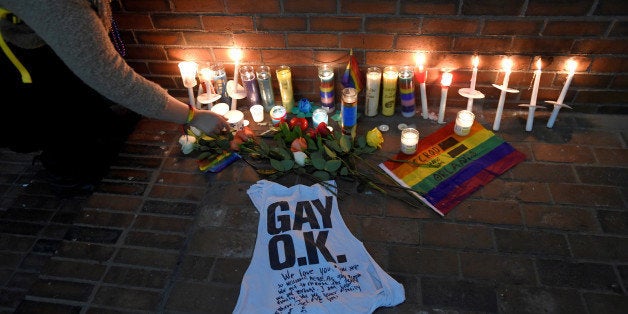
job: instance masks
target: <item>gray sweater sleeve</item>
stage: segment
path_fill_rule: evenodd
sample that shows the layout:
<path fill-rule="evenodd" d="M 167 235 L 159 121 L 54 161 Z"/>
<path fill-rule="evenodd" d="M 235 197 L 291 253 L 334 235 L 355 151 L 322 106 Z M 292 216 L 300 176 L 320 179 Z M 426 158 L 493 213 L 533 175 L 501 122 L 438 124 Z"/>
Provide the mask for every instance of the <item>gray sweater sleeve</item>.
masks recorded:
<path fill-rule="evenodd" d="M 87 84 L 109 99 L 138 113 L 151 118 L 164 118 L 164 112 L 169 104 L 174 101 L 167 91 L 157 84 L 146 79 L 134 71 L 117 52 L 110 41 L 108 34 L 94 10 L 90 6 L 89 1 L 83 0 L 0 0 L 0 6 L 9 10 L 19 17 L 44 40 L 73 72 Z M 72 97 L 72 87 L 68 86 L 68 91 L 67 97 Z"/>

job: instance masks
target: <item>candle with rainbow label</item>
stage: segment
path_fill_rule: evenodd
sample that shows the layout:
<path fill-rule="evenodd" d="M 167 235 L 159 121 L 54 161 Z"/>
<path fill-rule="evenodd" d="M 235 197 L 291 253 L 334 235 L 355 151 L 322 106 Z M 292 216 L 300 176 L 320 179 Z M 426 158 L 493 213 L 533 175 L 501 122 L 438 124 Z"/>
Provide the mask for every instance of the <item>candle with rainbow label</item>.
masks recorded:
<path fill-rule="evenodd" d="M 404 117 L 411 117 L 415 115 L 416 106 L 415 102 L 414 89 L 414 71 L 413 67 L 409 66 L 402 66 L 398 73 L 399 90 L 399 94 L 401 101 L 401 112 Z"/>

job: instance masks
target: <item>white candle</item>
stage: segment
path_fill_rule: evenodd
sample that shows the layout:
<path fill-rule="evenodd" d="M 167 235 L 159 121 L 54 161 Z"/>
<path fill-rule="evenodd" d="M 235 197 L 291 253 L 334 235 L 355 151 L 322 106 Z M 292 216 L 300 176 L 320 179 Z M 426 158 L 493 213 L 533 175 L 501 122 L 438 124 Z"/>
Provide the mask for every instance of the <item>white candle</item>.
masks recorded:
<path fill-rule="evenodd" d="M 428 112 L 426 94 L 426 84 L 427 70 L 425 70 L 424 66 L 426 58 L 424 53 L 420 52 L 415 55 L 418 70 L 415 75 L 419 84 L 421 96 L 421 100 L 422 116 L 424 119 L 428 119 Z"/>
<path fill-rule="evenodd" d="M 178 64 L 182 78 L 184 87 L 188 88 L 189 102 L 190 106 L 195 106 L 194 96 L 193 92 L 193 88 L 197 85 L 196 79 L 198 67 L 198 65 L 196 62 L 188 61 L 183 61 Z"/>
<path fill-rule="evenodd" d="M 501 87 L 501 92 L 498 104 L 495 118 L 493 126 L 493 130 L 497 131 L 500 127 L 501 117 L 503 112 L 503 108 L 508 88 L 509 78 L 513 64 L 512 60 L 509 58 L 503 59 L 502 66 L 505 74 L 502 86 Z"/>
<path fill-rule="evenodd" d="M 442 87 L 441 92 L 441 97 L 439 109 L 438 119 L 438 123 L 444 123 L 444 117 L 446 105 L 446 101 L 448 90 L 449 87 L 452 81 L 453 77 L 452 73 L 448 72 L 446 72 L 442 74 L 441 83 Z"/>
<path fill-rule="evenodd" d="M 417 149 L 419 138 L 419 131 L 413 128 L 406 128 L 402 130 L 401 137 L 401 149 L 400 149 L 402 153 L 410 155 L 415 153 Z"/>
<path fill-rule="evenodd" d="M 234 70 L 234 93 L 237 93 L 238 91 L 239 62 L 242 58 L 243 57 L 243 53 L 241 49 L 235 48 L 233 48 L 229 50 L 229 55 L 231 59 L 235 61 Z M 231 110 L 235 110 L 236 109 L 237 99 L 233 96 L 232 99 Z"/>
<path fill-rule="evenodd" d="M 542 63 L 540 57 L 536 63 L 537 70 L 534 73 L 535 80 L 534 81 L 533 89 L 530 101 L 529 108 L 528 116 L 526 126 L 526 131 L 530 131 L 532 130 L 535 108 L 536 110 L 536 104 L 541 74 L 541 69 Z"/>
<path fill-rule="evenodd" d="M 327 126 L 328 122 L 328 115 L 326 110 L 322 108 L 317 108 L 312 114 L 312 119 L 313 125 L 316 129 L 321 122 L 324 122 Z"/>
<path fill-rule="evenodd" d="M 548 121 L 547 126 L 548 128 L 552 128 L 556 118 L 559 112 L 561 107 L 563 106 L 563 102 L 576 70 L 578 63 L 574 60 L 570 58 L 567 62 L 568 77 L 559 96 L 559 97 L 554 105 L 553 111 Z"/>
<path fill-rule="evenodd" d="M 457 135 L 461 136 L 465 136 L 469 134 L 472 126 L 474 122 L 474 115 L 471 111 L 467 110 L 462 110 L 457 113 L 457 116 L 455 122 L 454 131 Z"/>
<path fill-rule="evenodd" d="M 472 75 L 470 86 L 470 90 L 475 90 L 476 84 L 478 67 L 479 63 L 479 57 L 475 55 L 472 59 L 473 70 Z M 467 109 L 468 111 L 472 111 L 473 103 L 473 98 L 469 96 L 467 104 Z"/>
<path fill-rule="evenodd" d="M 365 102 L 365 116 L 373 116 L 377 115 L 380 91 L 381 79 L 382 75 L 380 67 L 369 67 L 367 71 L 366 93 Z"/>

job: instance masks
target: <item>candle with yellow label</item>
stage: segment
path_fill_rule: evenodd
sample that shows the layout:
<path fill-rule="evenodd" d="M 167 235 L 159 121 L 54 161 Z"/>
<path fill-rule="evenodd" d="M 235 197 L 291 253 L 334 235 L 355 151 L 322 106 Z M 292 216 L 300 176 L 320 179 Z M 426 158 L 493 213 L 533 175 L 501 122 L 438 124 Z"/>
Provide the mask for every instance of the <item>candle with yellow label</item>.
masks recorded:
<path fill-rule="evenodd" d="M 292 83 L 291 71 L 290 66 L 282 65 L 277 68 L 276 73 L 277 79 L 279 83 L 280 92 L 281 96 L 282 104 L 285 108 L 287 112 L 291 112 L 294 105 L 294 97 Z"/>
<path fill-rule="evenodd" d="M 393 66 L 388 66 L 384 68 L 383 75 L 383 82 L 382 105 L 382 114 L 386 116 L 392 116 L 394 113 L 397 87 L 398 71 L 397 67 Z"/>

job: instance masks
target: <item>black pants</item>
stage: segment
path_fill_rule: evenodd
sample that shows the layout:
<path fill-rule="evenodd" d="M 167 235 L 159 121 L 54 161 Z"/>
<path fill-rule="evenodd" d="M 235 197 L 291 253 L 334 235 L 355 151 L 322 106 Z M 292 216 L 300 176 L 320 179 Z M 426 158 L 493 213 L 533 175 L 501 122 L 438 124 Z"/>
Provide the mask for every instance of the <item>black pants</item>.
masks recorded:
<path fill-rule="evenodd" d="M 20 74 L 4 54 L 0 54 L 0 135 L 0 145 L 18 152 L 42 151 L 41 158 L 45 168 L 57 176 L 75 177 L 90 181 L 98 181 L 105 174 L 129 133 L 132 131 L 139 115 L 115 105 L 85 84 L 69 70 L 48 46 L 36 49 L 21 49 L 11 45 L 13 52 L 29 71 L 33 82 L 29 84 L 22 83 Z"/>

